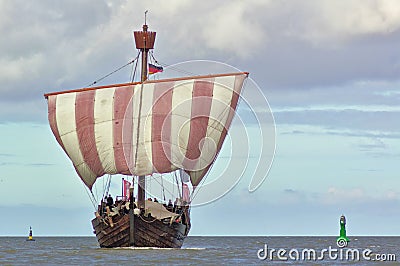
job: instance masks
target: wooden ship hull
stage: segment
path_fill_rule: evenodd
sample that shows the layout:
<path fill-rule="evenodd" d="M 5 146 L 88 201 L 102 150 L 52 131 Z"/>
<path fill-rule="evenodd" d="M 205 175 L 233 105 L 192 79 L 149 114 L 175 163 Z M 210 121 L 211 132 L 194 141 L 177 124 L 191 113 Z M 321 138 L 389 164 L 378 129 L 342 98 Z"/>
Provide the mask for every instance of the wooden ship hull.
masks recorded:
<path fill-rule="evenodd" d="M 181 248 L 185 239 L 189 232 L 190 228 L 190 223 L 189 219 L 184 219 L 188 222 L 183 223 L 181 219 L 175 220 L 175 217 L 160 219 L 153 217 L 149 214 L 134 214 L 132 210 L 129 214 L 105 215 L 100 215 L 96 212 L 96 217 L 92 221 L 93 228 L 100 247 L 104 248 L 127 247 L 144 247 L 167 248 Z"/>

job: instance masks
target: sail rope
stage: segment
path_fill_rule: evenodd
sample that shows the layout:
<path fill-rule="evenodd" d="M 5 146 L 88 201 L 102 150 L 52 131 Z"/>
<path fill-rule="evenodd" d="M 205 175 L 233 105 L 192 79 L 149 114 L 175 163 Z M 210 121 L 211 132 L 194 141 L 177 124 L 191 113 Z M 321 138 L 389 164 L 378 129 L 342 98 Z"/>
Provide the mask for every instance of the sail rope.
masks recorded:
<path fill-rule="evenodd" d="M 111 72 L 104 76 L 98 79 L 86 86 L 86 87 L 90 87 L 96 84 L 106 78 L 119 71 L 129 65 L 134 63 L 138 59 L 139 55 L 139 53 L 135 58 L 124 65 Z"/>
<path fill-rule="evenodd" d="M 176 182 L 179 195 L 179 198 L 182 198 L 181 192 L 178 181 L 177 175 L 177 171 L 175 171 L 174 174 L 175 180 Z"/>
<path fill-rule="evenodd" d="M 163 182 L 163 177 L 164 176 L 160 175 L 161 182 L 162 192 L 164 203 L 166 201 L 165 192 Z"/>
<path fill-rule="evenodd" d="M 91 194 L 87 191 L 89 190 L 83 182 L 82 183 L 82 184 L 84 188 L 84 189 L 88 196 L 95 210 L 97 209 L 96 207 L 97 203 L 94 195 L 92 191 L 91 192 L 90 190 Z"/>
<path fill-rule="evenodd" d="M 140 60 L 136 60 L 136 63 L 134 64 L 132 64 L 131 77 L 131 82 L 134 82 L 135 76 L 137 72 L 138 61 Z M 136 58 L 136 59 L 139 58 L 141 52 L 138 48 L 138 54 Z"/>
<path fill-rule="evenodd" d="M 106 187 L 105 178 L 102 178 L 103 185 L 102 192 L 103 194 L 106 189 Z M 102 198 L 104 198 L 104 196 L 102 193 Z"/>
<path fill-rule="evenodd" d="M 163 196 L 164 202 L 166 202 L 165 191 L 166 189 L 167 191 L 173 199 L 175 196 L 175 185 L 173 184 L 172 187 L 172 191 L 167 188 L 164 187 L 163 182 L 163 181 L 161 181 L 161 182 L 152 175 L 153 178 L 152 179 L 159 184 L 162 188 L 163 192 Z M 161 180 L 162 180 L 163 180 L 163 176 L 161 175 L 160 174 Z M 172 175 L 169 175 L 169 176 L 173 178 Z M 172 184 L 173 182 L 174 183 L 173 181 L 172 179 Z M 170 172 L 169 174 L 171 174 Z M 179 192 L 179 189 L 178 190 Z"/>
<path fill-rule="evenodd" d="M 109 191 L 111 183 L 111 175 L 109 174 L 107 178 L 106 186 L 104 192 L 103 196 L 101 197 L 103 198 L 109 194 Z"/>
<path fill-rule="evenodd" d="M 97 199 L 98 197 L 98 193 L 97 186 L 93 186 L 92 189 L 92 194 L 95 194 L 93 195 L 94 197 L 95 198 Z"/>
<path fill-rule="evenodd" d="M 148 188 L 148 191 L 152 191 L 152 187 L 151 182 L 148 182 L 147 178 L 145 179 L 146 185 L 146 191 Z"/>

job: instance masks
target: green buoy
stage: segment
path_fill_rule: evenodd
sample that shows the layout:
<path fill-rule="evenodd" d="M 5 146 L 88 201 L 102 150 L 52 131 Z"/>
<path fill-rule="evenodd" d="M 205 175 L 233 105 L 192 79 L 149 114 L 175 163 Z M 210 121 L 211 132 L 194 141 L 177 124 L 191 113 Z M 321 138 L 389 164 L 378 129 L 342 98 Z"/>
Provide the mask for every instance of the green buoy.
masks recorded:
<path fill-rule="evenodd" d="M 350 241 L 348 237 L 346 235 L 346 229 L 345 227 L 346 223 L 346 219 L 344 215 L 343 214 L 340 218 L 340 235 L 337 239 L 337 246 L 341 248 L 343 248 L 347 246 Z"/>

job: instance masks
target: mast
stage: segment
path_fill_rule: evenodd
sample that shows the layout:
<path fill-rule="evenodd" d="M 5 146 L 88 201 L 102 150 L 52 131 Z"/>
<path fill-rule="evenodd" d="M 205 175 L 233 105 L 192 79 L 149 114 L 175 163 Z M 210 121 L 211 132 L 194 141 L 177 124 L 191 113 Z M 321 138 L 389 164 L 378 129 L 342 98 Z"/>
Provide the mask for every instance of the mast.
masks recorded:
<path fill-rule="evenodd" d="M 140 49 L 142 55 L 141 70 L 141 83 L 147 80 L 148 56 L 149 49 L 153 49 L 156 35 L 156 32 L 148 31 L 148 27 L 146 23 L 146 18 L 147 10 L 145 13 L 145 22 L 143 26 L 143 30 L 134 32 L 135 43 L 137 49 Z M 145 200 L 145 176 L 139 176 L 138 185 L 138 202 L 139 208 L 143 209 Z"/>

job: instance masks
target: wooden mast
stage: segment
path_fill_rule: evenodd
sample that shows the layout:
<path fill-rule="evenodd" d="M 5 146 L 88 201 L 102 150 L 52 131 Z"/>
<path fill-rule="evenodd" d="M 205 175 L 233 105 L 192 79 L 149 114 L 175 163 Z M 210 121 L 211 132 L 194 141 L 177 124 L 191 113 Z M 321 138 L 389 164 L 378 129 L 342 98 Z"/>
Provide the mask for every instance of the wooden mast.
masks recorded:
<path fill-rule="evenodd" d="M 137 49 L 140 49 L 142 55 L 141 70 L 141 83 L 147 80 L 148 56 L 148 50 L 153 49 L 156 35 L 156 32 L 148 31 L 148 27 L 146 23 L 146 18 L 147 10 L 145 13 L 145 23 L 142 31 L 135 31 L 134 36 Z M 138 204 L 140 209 L 143 209 L 145 204 L 145 176 L 139 176 L 138 185 Z"/>

